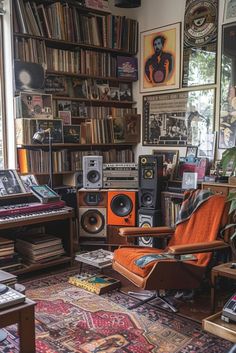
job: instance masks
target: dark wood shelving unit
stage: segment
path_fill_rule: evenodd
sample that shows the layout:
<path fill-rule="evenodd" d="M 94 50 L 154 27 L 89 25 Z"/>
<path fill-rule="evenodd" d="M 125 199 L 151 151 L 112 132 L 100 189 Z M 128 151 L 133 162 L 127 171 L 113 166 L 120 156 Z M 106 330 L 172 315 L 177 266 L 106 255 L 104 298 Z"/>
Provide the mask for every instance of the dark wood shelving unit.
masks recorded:
<path fill-rule="evenodd" d="M 124 105 L 128 105 L 131 106 L 137 103 L 134 101 L 124 101 L 106 100 L 96 100 L 84 98 L 80 98 L 65 96 L 55 96 L 54 94 L 53 99 L 54 100 L 61 100 L 78 101 L 88 103 L 88 105 L 97 105 L 101 106 L 108 105 L 113 105 L 123 107 Z"/>
<path fill-rule="evenodd" d="M 107 47 L 103 47 L 94 45 L 87 43 L 81 43 L 71 42 L 63 40 L 33 35 L 29 34 L 13 32 L 15 37 L 30 39 L 30 38 L 44 41 L 46 43 L 50 44 L 50 47 L 64 49 L 76 50 L 79 48 L 90 49 L 98 51 L 107 52 L 119 55 L 132 56 L 136 55 L 138 53 L 131 53 L 128 51 Z M 91 12 L 93 12 L 92 9 Z"/>
<path fill-rule="evenodd" d="M 106 143 L 98 144 L 86 144 L 66 143 L 56 143 L 52 144 L 52 147 L 55 149 L 70 148 L 79 149 L 83 148 L 87 149 L 91 149 L 99 147 L 99 148 L 102 147 L 106 148 L 107 147 L 121 148 L 125 147 L 132 146 L 136 145 L 136 142 L 125 142 L 121 144 L 114 143 L 116 144 L 111 143 L 107 144 Z M 29 144 L 25 145 L 17 145 L 17 148 L 25 148 L 34 149 L 32 148 L 39 149 L 44 149 L 42 148 L 48 149 L 49 145 L 47 144 Z"/>

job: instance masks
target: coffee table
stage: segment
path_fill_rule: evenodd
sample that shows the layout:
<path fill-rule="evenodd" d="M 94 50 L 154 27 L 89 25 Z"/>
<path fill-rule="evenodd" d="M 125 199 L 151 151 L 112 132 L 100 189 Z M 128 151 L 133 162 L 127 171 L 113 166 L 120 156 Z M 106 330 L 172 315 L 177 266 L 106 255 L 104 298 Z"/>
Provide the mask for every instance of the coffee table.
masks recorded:
<path fill-rule="evenodd" d="M 29 299 L 26 299 L 24 303 L 22 303 L 0 310 L 0 329 L 10 325 L 17 323 L 18 325 L 18 330 L 20 345 L 20 352 L 25 353 L 35 353 L 35 331 L 34 310 L 34 306 L 37 304 Z"/>

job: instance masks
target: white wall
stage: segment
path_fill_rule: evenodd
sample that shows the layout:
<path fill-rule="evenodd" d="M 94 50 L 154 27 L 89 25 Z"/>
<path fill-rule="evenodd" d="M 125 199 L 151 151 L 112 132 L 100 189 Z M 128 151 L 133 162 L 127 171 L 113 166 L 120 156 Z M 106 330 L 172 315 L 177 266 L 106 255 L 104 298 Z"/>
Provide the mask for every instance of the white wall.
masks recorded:
<path fill-rule="evenodd" d="M 142 4 L 141 7 L 134 9 L 120 9 L 117 13 L 117 8 L 111 6 L 112 12 L 134 18 L 138 20 L 140 32 L 178 22 L 182 22 L 182 30 L 183 28 L 183 24 L 185 5 L 185 0 L 142 0 Z M 223 15 L 223 0 L 219 0 L 219 21 L 218 44 L 217 71 L 217 78 L 216 85 L 212 85 L 211 87 L 216 87 L 216 100 L 215 123 L 215 130 L 218 131 L 219 123 L 219 107 L 220 75 L 221 31 L 221 27 Z M 134 86 L 134 99 L 137 103 L 138 112 L 142 114 L 142 95 L 139 91 L 139 81 Z M 147 154 L 152 153 L 152 149 L 166 149 L 166 147 L 145 147 L 139 144 L 136 149 L 136 157 L 140 154 Z M 185 156 L 186 150 L 183 146 L 182 148 L 178 148 L 181 156 Z M 140 63 L 140 53 L 138 53 L 138 58 Z M 168 147 L 168 149 L 177 149 L 174 147 Z M 218 151 L 217 155 L 219 158 L 220 151 Z M 164 91 L 160 92 L 164 94 Z M 182 39 L 181 46 L 183 41 Z M 182 65 L 182 58 L 181 63 Z M 182 72 L 181 77 L 182 79 Z"/>

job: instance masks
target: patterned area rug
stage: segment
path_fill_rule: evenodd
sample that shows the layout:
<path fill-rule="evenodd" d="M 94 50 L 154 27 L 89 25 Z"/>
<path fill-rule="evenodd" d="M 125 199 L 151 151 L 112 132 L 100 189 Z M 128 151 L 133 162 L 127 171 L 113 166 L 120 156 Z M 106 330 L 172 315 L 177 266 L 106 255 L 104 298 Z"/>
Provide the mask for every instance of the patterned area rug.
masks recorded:
<path fill-rule="evenodd" d="M 232 345 L 229 341 L 219 339 L 202 331 L 200 325 L 160 310 L 149 305 L 142 306 L 135 311 L 128 311 L 125 306 L 132 304 L 135 300 L 119 292 L 113 292 L 99 296 L 73 286 L 67 283 L 68 276 L 79 272 L 76 270 L 50 276 L 25 283 L 27 289 L 27 296 L 37 302 L 36 311 L 36 341 L 37 353 L 150 353 L 226 353 Z M 0 353 L 19 353 L 16 326 L 7 327 L 8 339 L 0 343 Z"/>

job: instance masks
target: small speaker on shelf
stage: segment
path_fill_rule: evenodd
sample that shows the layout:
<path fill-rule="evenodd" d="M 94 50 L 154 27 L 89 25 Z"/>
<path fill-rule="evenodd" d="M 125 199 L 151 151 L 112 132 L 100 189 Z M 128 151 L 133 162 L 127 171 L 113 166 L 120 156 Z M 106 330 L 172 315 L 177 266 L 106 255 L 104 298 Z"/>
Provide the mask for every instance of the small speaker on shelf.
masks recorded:
<path fill-rule="evenodd" d="M 78 199 L 78 203 L 79 207 L 83 206 L 96 208 L 103 207 L 107 207 L 107 192 L 105 191 L 97 191 L 89 190 L 83 191 L 85 190 L 80 190 L 77 194 Z"/>
<path fill-rule="evenodd" d="M 83 159 L 83 187 L 86 189 L 91 189 L 102 188 L 103 176 L 102 178 L 103 162 L 103 157 L 101 156 L 84 156 Z"/>
<path fill-rule="evenodd" d="M 106 208 L 92 208 L 80 207 L 79 210 L 79 236 L 81 237 L 85 237 L 92 238 L 90 237 L 99 238 L 105 238 L 107 233 L 106 232 Z"/>
<path fill-rule="evenodd" d="M 161 226 L 162 221 L 161 216 L 161 211 L 159 210 L 145 209 L 139 209 L 138 214 L 138 223 L 139 227 L 144 228 L 149 228 L 159 226 Z M 161 248 L 163 244 L 162 245 L 162 240 L 152 237 L 138 237 L 138 245 L 141 246 L 156 247 Z"/>
<path fill-rule="evenodd" d="M 63 183 L 64 185 L 73 186 L 79 189 L 83 187 L 83 171 L 76 171 L 75 173 L 71 174 L 67 174 L 63 175 Z"/>
<path fill-rule="evenodd" d="M 136 212 L 136 192 L 134 191 L 121 190 L 117 191 L 108 191 L 108 225 L 116 225 L 131 226 L 135 226 Z"/>
<path fill-rule="evenodd" d="M 19 61 L 21 60 L 16 60 L 14 61 L 15 83 L 15 90 L 18 91 L 25 91 L 40 90 L 44 88 L 45 72 L 43 67 L 41 64 L 29 62 Z"/>

